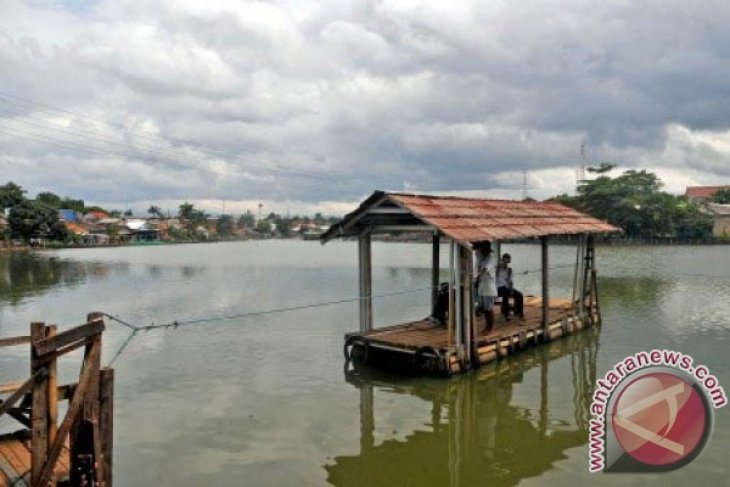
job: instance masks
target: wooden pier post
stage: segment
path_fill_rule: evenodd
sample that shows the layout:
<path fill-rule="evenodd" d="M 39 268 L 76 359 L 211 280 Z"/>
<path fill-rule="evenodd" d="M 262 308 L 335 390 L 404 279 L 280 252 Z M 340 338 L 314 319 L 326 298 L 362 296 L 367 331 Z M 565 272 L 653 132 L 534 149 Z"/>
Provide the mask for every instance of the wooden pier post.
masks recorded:
<path fill-rule="evenodd" d="M 32 409 L 31 422 L 32 426 L 31 447 L 31 485 L 38 485 L 41 480 L 43 469 L 45 465 L 48 448 L 48 391 L 47 378 L 41 373 L 34 381 L 32 392 Z M 45 324 L 41 322 L 32 322 L 31 327 L 31 376 L 35 375 L 43 366 L 40 361 L 36 345 L 44 340 L 46 331 Z"/>
<path fill-rule="evenodd" d="M 114 402 L 113 398 L 114 394 L 114 369 L 105 368 L 100 371 L 99 398 L 99 428 L 101 440 L 101 448 L 102 456 L 101 460 L 102 470 L 102 487 L 112 487 L 113 449 L 113 420 Z"/>
<path fill-rule="evenodd" d="M 48 365 L 47 395 L 48 405 L 48 436 L 47 449 L 51 449 L 56 439 L 57 434 L 58 414 L 58 387 L 57 364 L 57 360 L 52 360 Z M 50 325 L 45 328 L 45 334 L 46 338 L 51 338 L 57 335 L 57 329 L 56 325 Z M 48 487 L 55 487 L 57 482 L 54 474 L 49 481 Z"/>

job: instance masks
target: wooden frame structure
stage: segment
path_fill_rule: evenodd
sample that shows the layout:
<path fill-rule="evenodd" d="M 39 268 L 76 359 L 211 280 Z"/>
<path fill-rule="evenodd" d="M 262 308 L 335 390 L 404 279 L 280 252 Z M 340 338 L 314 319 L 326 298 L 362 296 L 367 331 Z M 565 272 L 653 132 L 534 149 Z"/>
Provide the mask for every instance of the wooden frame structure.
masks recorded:
<path fill-rule="evenodd" d="M 25 380 L 0 385 L 0 417 L 7 416 L 19 422 L 24 429 L 0 436 L 0 487 L 19 486 L 41 487 L 64 485 L 112 486 L 113 406 L 114 370 L 101 367 L 102 334 L 105 328 L 101 315 L 94 313 L 87 316 L 87 323 L 59 333 L 56 326 L 40 322 L 31 323 L 29 336 L 0 338 L 0 347 L 30 344 L 30 377 Z M 58 358 L 82 348 L 84 352 L 78 383 L 58 386 Z M 68 401 L 67 413 L 59 423 L 59 401 Z"/>
<path fill-rule="evenodd" d="M 336 237 L 358 238 L 360 307 L 358 332 L 348 333 L 345 338 L 345 358 L 360 362 L 415 370 L 419 372 L 451 375 L 473 368 L 524 348 L 591 326 L 601 320 L 596 279 L 594 235 L 619 231 L 616 227 L 556 203 L 534 202 L 414 195 L 376 191 L 340 223 L 330 228 L 321 238 L 323 244 Z M 374 329 L 372 309 L 372 265 L 371 238 L 375 233 L 428 232 L 432 239 L 431 316 L 419 321 Z M 475 249 L 480 242 L 491 241 L 498 256 L 500 241 L 539 239 L 541 247 L 542 277 L 542 293 L 540 297 L 528 297 L 525 302 L 525 320 L 498 327 L 490 333 L 481 332 L 485 319 L 476 316 L 472 290 Z M 572 298 L 551 298 L 549 292 L 549 236 L 570 235 L 578 241 Z M 435 318 L 440 278 L 440 246 L 443 239 L 449 243 L 448 318 L 446 323 L 439 323 Z"/>

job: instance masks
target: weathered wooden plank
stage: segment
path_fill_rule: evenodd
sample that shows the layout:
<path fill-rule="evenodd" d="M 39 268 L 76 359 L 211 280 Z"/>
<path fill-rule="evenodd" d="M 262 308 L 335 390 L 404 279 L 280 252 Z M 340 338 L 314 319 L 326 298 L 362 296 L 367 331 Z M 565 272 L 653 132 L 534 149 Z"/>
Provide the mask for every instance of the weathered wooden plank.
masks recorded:
<path fill-rule="evenodd" d="M 11 408 L 29 391 L 34 387 L 35 382 L 39 379 L 46 373 L 45 369 L 39 369 L 28 379 L 15 389 L 11 395 L 4 401 L 0 402 L 0 417 Z"/>
<path fill-rule="evenodd" d="M 14 337 L 0 337 L 0 347 L 13 346 L 18 345 L 27 344 L 31 342 L 31 336 L 16 336 Z"/>
<path fill-rule="evenodd" d="M 97 319 L 91 322 L 76 327 L 58 334 L 55 336 L 41 341 L 33 345 L 39 355 L 45 355 L 58 349 L 100 333 L 104 331 L 104 320 Z"/>
<path fill-rule="evenodd" d="M 4 394 L 11 393 L 17 390 L 28 381 L 12 381 L 0 385 L 0 394 Z"/>
<path fill-rule="evenodd" d="M 34 343 L 34 347 L 39 355 L 44 355 L 54 351 L 60 348 L 73 343 L 101 333 L 105 328 L 103 320 L 97 319 L 95 321 L 82 325 L 76 327 L 48 338 L 37 343 Z"/>

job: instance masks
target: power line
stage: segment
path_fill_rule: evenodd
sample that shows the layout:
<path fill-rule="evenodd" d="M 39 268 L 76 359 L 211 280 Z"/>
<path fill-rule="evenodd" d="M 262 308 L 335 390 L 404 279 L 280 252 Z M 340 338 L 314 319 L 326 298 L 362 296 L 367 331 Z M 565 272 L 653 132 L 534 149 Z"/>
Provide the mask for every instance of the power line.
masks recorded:
<path fill-rule="evenodd" d="M 17 106 L 24 107 L 17 102 L 19 101 L 25 105 L 45 107 L 36 111 L 54 114 L 54 112 L 63 113 L 76 116 L 81 122 L 88 123 L 83 119 L 89 119 L 95 124 L 113 126 L 128 132 L 134 130 L 126 125 L 103 121 L 82 115 L 77 112 L 54 107 L 12 94 L 0 92 L 0 100 Z M 297 175 L 316 179 L 351 178 L 376 180 L 381 178 L 381 176 L 366 174 L 359 175 L 328 172 L 324 173 L 318 173 L 306 171 L 288 170 L 277 168 L 272 168 L 251 163 L 244 163 L 246 169 L 283 175 Z M 227 152 L 208 147 L 204 147 L 191 142 L 164 136 L 163 140 L 183 146 L 212 157 L 219 157 L 240 162 L 240 155 L 234 156 Z M 149 140 L 157 144 L 160 142 L 159 138 L 145 134 L 133 133 L 135 137 Z M 163 158 L 159 152 L 148 147 L 134 147 L 138 149 L 145 150 L 159 157 Z M 179 151 L 183 149 L 174 147 L 161 149 L 165 151 Z M 44 127 L 53 130 L 68 133 L 58 128 Z M 108 142 L 121 146 L 121 142 Z M 126 157 L 139 158 L 139 156 L 133 156 L 125 155 Z M 86 136 L 87 134 L 74 134 L 78 136 Z M 92 139 L 96 135 L 92 133 Z M 184 155 L 188 157 L 189 153 Z"/>

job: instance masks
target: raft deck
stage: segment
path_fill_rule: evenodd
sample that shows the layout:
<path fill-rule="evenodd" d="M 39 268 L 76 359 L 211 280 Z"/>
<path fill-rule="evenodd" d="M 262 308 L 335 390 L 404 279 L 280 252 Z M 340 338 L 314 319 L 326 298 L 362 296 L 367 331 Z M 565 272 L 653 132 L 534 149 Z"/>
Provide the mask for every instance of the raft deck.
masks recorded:
<path fill-rule="evenodd" d="M 485 319 L 484 315 L 476 317 L 476 328 L 479 332 L 475 339 L 475 346 L 480 365 L 515 352 L 522 348 L 555 338 L 590 326 L 599 320 L 598 308 L 586 309 L 585 318 L 579 316 L 578 308 L 570 299 L 550 298 L 549 303 L 549 323 L 546 336 L 542 324 L 542 298 L 534 296 L 526 296 L 524 302 L 524 319 L 513 318 L 507 322 L 499 312 L 499 305 L 495 305 L 495 328 L 489 333 L 484 333 Z M 422 320 L 365 331 L 345 334 L 346 342 L 358 342 L 367 344 L 368 349 L 374 353 L 367 353 L 366 363 L 376 366 L 387 366 L 392 363 L 395 355 L 413 356 L 426 348 L 438 352 L 438 357 L 430 357 L 431 361 L 424 366 L 415 365 L 417 369 L 421 369 L 450 374 L 459 373 L 464 367 L 460 363 L 458 353 L 451 337 L 451 344 L 447 326 L 440 324 L 429 317 Z"/>

